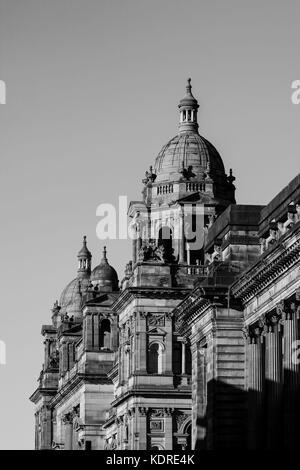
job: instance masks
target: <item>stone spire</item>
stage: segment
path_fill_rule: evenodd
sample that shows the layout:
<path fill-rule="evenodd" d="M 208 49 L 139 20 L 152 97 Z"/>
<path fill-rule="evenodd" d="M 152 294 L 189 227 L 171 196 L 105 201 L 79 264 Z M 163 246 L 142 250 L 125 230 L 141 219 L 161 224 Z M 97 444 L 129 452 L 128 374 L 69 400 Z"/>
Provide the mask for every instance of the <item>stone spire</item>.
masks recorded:
<path fill-rule="evenodd" d="M 178 105 L 180 112 L 179 133 L 190 132 L 198 133 L 197 112 L 199 107 L 198 102 L 193 95 L 191 91 L 192 87 L 190 78 L 188 78 L 186 88 L 186 94 L 182 100 L 181 98 L 179 105 Z"/>
<path fill-rule="evenodd" d="M 86 236 L 84 236 L 83 239 L 83 245 L 77 256 L 79 261 L 78 268 L 78 277 L 85 277 L 90 275 L 91 271 L 91 260 L 92 256 L 90 251 L 89 251 L 87 247 Z"/>

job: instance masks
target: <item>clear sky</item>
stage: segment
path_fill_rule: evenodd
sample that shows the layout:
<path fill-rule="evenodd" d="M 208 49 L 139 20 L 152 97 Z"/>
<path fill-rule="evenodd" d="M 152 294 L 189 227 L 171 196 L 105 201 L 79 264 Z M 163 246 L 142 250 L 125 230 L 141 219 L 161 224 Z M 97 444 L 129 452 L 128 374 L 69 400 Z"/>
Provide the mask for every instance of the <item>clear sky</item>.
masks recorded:
<path fill-rule="evenodd" d="M 7 105 L 0 105 L 1 275 L 0 339 L 7 345 L 7 365 L 0 365 L 0 448 L 34 448 L 33 406 L 28 399 L 36 386 L 43 359 L 41 325 L 50 323 L 52 305 L 68 282 L 76 276 L 77 256 L 83 234 L 88 236 L 88 245 L 93 254 L 93 266 L 99 261 L 103 244 L 96 236 L 96 207 L 102 202 L 117 204 L 119 194 L 135 200 L 140 199 L 144 174 L 162 146 L 177 133 L 179 100 L 184 95 L 187 76 L 192 76 L 193 92 L 200 102 L 199 121 L 200 133 L 211 141 L 222 155 L 227 172 L 231 166 L 237 179 L 237 202 L 252 204 L 265 204 L 299 172 L 299 131 L 300 107 L 291 103 L 291 82 L 300 78 L 299 47 L 300 1 L 186 0 L 0 0 L 0 78 L 7 84 Z M 106 241 L 109 259 L 122 279 L 125 263 L 130 259 L 131 251 L 128 241 Z"/>

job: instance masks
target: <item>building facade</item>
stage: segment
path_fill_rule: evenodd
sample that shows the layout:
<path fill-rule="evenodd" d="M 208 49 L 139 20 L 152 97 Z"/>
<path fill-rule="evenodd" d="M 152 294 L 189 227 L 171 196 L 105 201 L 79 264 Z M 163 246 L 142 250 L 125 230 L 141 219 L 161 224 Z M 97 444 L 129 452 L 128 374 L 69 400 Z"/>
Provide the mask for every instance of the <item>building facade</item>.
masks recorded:
<path fill-rule="evenodd" d="M 198 133 L 198 103 L 192 93 L 189 78 L 184 98 L 179 102 L 179 132 L 162 149 L 143 180 L 142 200 L 131 202 L 128 211 L 133 253 L 120 283 L 115 268 L 109 265 L 105 248 L 100 262 L 92 271 L 90 254 L 85 237 L 78 255 L 77 277 L 69 283 L 52 309 L 52 324 L 41 327 L 44 340 L 44 362 L 37 388 L 31 397 L 35 407 L 35 449 L 159 449 L 173 450 L 235 448 L 274 448 L 279 442 L 287 447 L 295 447 L 298 437 L 297 431 L 299 384 L 298 356 L 300 297 L 300 174 L 266 206 L 236 204 L 233 170 L 226 173 L 222 159 L 215 147 Z"/>

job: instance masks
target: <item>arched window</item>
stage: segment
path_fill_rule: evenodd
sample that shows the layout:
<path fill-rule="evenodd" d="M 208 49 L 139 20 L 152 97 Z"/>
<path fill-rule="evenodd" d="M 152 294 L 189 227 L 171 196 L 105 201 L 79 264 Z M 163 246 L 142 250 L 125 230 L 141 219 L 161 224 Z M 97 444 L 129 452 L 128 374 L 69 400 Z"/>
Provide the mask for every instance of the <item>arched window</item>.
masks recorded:
<path fill-rule="evenodd" d="M 110 322 L 108 319 L 104 319 L 101 323 L 100 328 L 99 343 L 99 347 L 102 348 L 107 349 L 111 349 L 111 327 Z"/>
<path fill-rule="evenodd" d="M 148 363 L 148 372 L 151 374 L 162 374 L 162 370 L 163 348 L 161 344 L 157 343 L 152 343 L 149 348 Z"/>

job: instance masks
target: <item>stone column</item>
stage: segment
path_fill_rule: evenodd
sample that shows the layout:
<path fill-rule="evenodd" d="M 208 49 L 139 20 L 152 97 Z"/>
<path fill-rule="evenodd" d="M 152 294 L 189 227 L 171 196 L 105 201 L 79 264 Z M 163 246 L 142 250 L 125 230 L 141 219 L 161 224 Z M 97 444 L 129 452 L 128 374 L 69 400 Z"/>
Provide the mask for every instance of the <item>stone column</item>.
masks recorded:
<path fill-rule="evenodd" d="M 148 349 L 147 340 L 147 318 L 146 320 L 147 314 L 144 312 L 140 312 L 139 315 L 139 328 L 138 335 L 137 339 L 138 339 L 137 351 L 136 351 L 139 357 L 139 361 L 137 361 L 139 365 L 139 367 L 137 367 L 137 372 L 142 373 L 146 373 L 147 369 L 147 353 Z"/>
<path fill-rule="evenodd" d="M 206 380 L 207 382 L 206 369 L 206 354 L 207 352 L 205 347 L 200 347 L 196 342 L 192 346 L 192 420 L 192 449 L 199 450 L 206 449 L 207 419 L 206 413 L 207 411 L 207 387 Z"/>
<path fill-rule="evenodd" d="M 281 436 L 281 431 L 282 425 L 281 421 L 282 413 L 282 405 L 281 401 L 282 397 L 282 337 L 280 327 L 280 315 L 273 313 L 266 319 L 266 354 L 265 373 L 267 397 L 267 446 L 270 450 L 282 445 Z"/>
<path fill-rule="evenodd" d="M 136 263 L 137 259 L 137 239 L 135 238 L 133 238 L 132 243 L 132 259 L 133 265 Z"/>
<path fill-rule="evenodd" d="M 83 322 L 84 322 L 84 346 L 85 350 L 89 350 L 92 349 L 93 340 L 92 335 L 92 316 L 88 311 L 85 315 Z"/>
<path fill-rule="evenodd" d="M 299 441 L 299 433 L 298 429 L 299 425 L 299 393 L 300 389 L 299 384 L 299 366 L 296 351 L 298 347 L 299 335 L 299 308 L 296 302 L 292 301 L 288 305 L 285 301 L 285 306 L 282 302 L 278 307 L 282 312 L 283 322 L 283 340 L 284 354 L 283 358 L 284 390 L 284 396 L 283 400 L 284 408 L 284 447 L 289 449 L 297 448 Z"/>
<path fill-rule="evenodd" d="M 164 411 L 165 431 L 165 449 L 168 450 L 172 450 L 173 448 L 173 413 L 174 409 L 170 408 L 166 408 Z"/>
<path fill-rule="evenodd" d="M 189 265 L 191 264 L 190 259 L 191 255 L 190 257 L 190 246 L 187 242 L 186 244 L 187 260 L 187 264 Z"/>
<path fill-rule="evenodd" d="M 185 251 L 184 246 L 185 246 L 184 227 L 184 222 L 183 209 L 180 209 L 179 218 L 179 238 L 178 242 L 179 244 L 179 263 L 184 263 L 185 259 Z"/>
<path fill-rule="evenodd" d="M 264 361 L 263 340 L 264 338 L 262 334 L 263 330 L 263 325 L 259 323 L 249 328 L 248 344 L 247 351 L 248 385 L 247 389 L 248 399 L 248 449 L 254 449 L 261 448 L 264 444 L 263 426 L 264 398 Z"/>
<path fill-rule="evenodd" d="M 93 338 L 92 340 L 93 348 L 98 350 L 99 348 L 100 343 L 99 338 L 99 318 L 98 314 L 94 314 L 92 315 L 93 329 Z"/>
<path fill-rule="evenodd" d="M 138 450 L 147 450 L 147 430 L 148 432 L 147 425 L 147 415 L 148 409 L 144 407 L 140 407 L 139 409 L 138 407 L 138 437 L 137 435 Z"/>
<path fill-rule="evenodd" d="M 124 366 L 125 356 L 125 350 L 124 352 L 125 344 L 125 331 L 124 324 L 120 327 L 119 332 L 119 383 L 121 386 L 124 382 L 125 376 Z"/>
<path fill-rule="evenodd" d="M 72 450 L 73 432 L 73 422 L 71 413 L 68 413 L 64 415 L 63 420 L 65 433 L 64 446 L 64 450 Z"/>
<path fill-rule="evenodd" d="M 173 360 L 173 321 L 172 314 L 169 312 L 165 314 L 165 328 L 167 335 L 166 333 L 165 340 L 165 357 L 163 363 L 163 368 L 162 373 L 165 374 L 172 374 L 173 372 L 172 364 Z"/>
<path fill-rule="evenodd" d="M 185 360 L 186 362 L 185 351 L 186 342 L 184 339 L 181 343 L 182 349 L 182 358 L 181 356 L 182 361 L 181 372 L 183 375 L 186 373 L 185 368 Z"/>
<path fill-rule="evenodd" d="M 136 249 L 136 261 L 140 260 L 139 259 L 139 252 L 142 246 L 141 230 L 139 226 L 137 228 L 137 232 Z"/>
<path fill-rule="evenodd" d="M 69 357 L 68 352 L 68 342 L 67 342 L 64 340 L 61 347 L 62 349 L 62 374 L 64 374 L 68 369 L 68 362 Z"/>
<path fill-rule="evenodd" d="M 51 341 L 48 337 L 44 342 L 45 348 L 44 353 L 45 351 L 45 356 L 44 362 L 46 370 L 49 366 L 50 348 L 50 341 Z"/>

